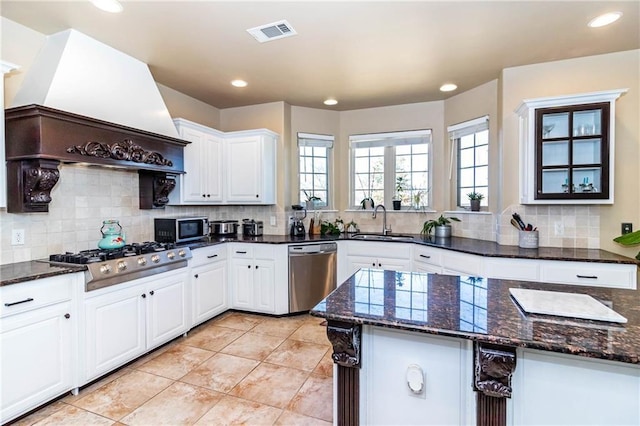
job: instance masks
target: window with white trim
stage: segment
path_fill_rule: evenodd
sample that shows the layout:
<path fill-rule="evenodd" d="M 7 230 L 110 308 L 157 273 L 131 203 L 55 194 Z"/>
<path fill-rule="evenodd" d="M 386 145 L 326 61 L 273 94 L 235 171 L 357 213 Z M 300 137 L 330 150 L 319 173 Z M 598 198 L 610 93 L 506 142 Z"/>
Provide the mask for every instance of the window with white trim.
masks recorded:
<path fill-rule="evenodd" d="M 452 150 L 456 155 L 452 155 L 451 162 L 456 161 L 457 188 L 456 192 L 457 206 L 462 207 L 470 207 L 470 201 L 467 194 L 474 192 L 482 194 L 480 206 L 488 206 L 489 183 L 488 176 L 489 163 L 488 158 L 489 136 L 489 126 L 488 115 L 479 118 L 447 127 L 449 138 L 452 143 Z"/>
<path fill-rule="evenodd" d="M 375 205 L 382 204 L 389 207 L 394 197 L 401 198 L 403 209 L 428 206 L 430 183 L 430 158 L 432 137 L 430 129 L 420 130 L 358 135 L 350 135 L 351 167 L 351 206 L 357 208 L 361 207 L 361 202 L 366 198 L 372 198 Z M 398 178 L 402 178 L 404 190 L 397 192 Z"/>
<path fill-rule="evenodd" d="M 330 151 L 333 147 L 334 140 L 334 136 L 305 133 L 298 133 L 299 167 L 299 198 L 302 205 L 308 200 L 315 200 L 315 207 L 324 207 L 329 205 L 329 171 Z"/>

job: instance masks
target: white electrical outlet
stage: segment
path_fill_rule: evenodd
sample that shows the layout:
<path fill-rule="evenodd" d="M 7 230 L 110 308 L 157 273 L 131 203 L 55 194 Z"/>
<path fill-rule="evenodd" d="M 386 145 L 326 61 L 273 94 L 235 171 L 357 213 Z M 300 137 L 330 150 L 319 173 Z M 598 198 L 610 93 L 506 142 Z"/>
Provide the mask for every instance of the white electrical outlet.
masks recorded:
<path fill-rule="evenodd" d="M 275 227 L 276 225 L 276 216 L 270 216 L 270 226 L 271 226 Z"/>
<path fill-rule="evenodd" d="M 11 244 L 14 245 L 24 245 L 25 243 L 25 233 L 24 229 L 15 229 L 13 230 L 12 231 L 12 237 Z"/>
<path fill-rule="evenodd" d="M 564 234 L 564 224 L 561 222 L 555 222 L 554 225 L 554 232 L 555 236 L 563 236 Z"/>

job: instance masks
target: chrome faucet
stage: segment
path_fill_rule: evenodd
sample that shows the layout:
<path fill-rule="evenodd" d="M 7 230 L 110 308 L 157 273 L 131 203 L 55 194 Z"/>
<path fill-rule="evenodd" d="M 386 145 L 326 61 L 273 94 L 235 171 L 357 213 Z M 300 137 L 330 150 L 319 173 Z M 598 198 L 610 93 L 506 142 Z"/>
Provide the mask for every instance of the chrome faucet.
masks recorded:
<path fill-rule="evenodd" d="M 378 208 L 382 208 L 383 212 L 383 222 L 382 235 L 386 235 L 391 232 L 391 228 L 387 228 L 387 222 L 386 209 L 383 204 L 378 204 L 375 208 L 372 215 L 373 219 L 375 219 Z"/>

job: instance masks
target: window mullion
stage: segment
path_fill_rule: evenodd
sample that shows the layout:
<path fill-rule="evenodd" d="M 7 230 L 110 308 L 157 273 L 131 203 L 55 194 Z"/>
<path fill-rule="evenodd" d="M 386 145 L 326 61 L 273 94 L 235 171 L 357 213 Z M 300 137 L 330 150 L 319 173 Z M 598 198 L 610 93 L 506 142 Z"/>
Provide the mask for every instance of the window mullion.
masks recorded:
<path fill-rule="evenodd" d="M 393 197 L 394 184 L 395 180 L 395 170 L 396 166 L 395 161 L 395 147 L 391 146 L 385 147 L 384 170 L 384 203 L 385 207 L 391 206 Z"/>

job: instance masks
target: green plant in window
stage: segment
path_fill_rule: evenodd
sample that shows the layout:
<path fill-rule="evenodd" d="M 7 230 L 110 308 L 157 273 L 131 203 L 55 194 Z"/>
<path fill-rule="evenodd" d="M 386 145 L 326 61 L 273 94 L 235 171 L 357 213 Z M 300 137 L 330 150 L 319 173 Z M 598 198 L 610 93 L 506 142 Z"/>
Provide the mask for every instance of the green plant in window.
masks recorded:
<path fill-rule="evenodd" d="M 469 193 L 468 192 L 467 196 L 469 199 L 470 200 L 476 200 L 480 201 L 484 198 L 484 194 L 477 192 L 474 191 Z"/>
<path fill-rule="evenodd" d="M 402 200 L 404 191 L 407 189 L 408 182 L 405 176 L 397 176 L 396 181 L 396 188 L 395 186 L 396 194 L 396 199 L 401 200 Z"/>

